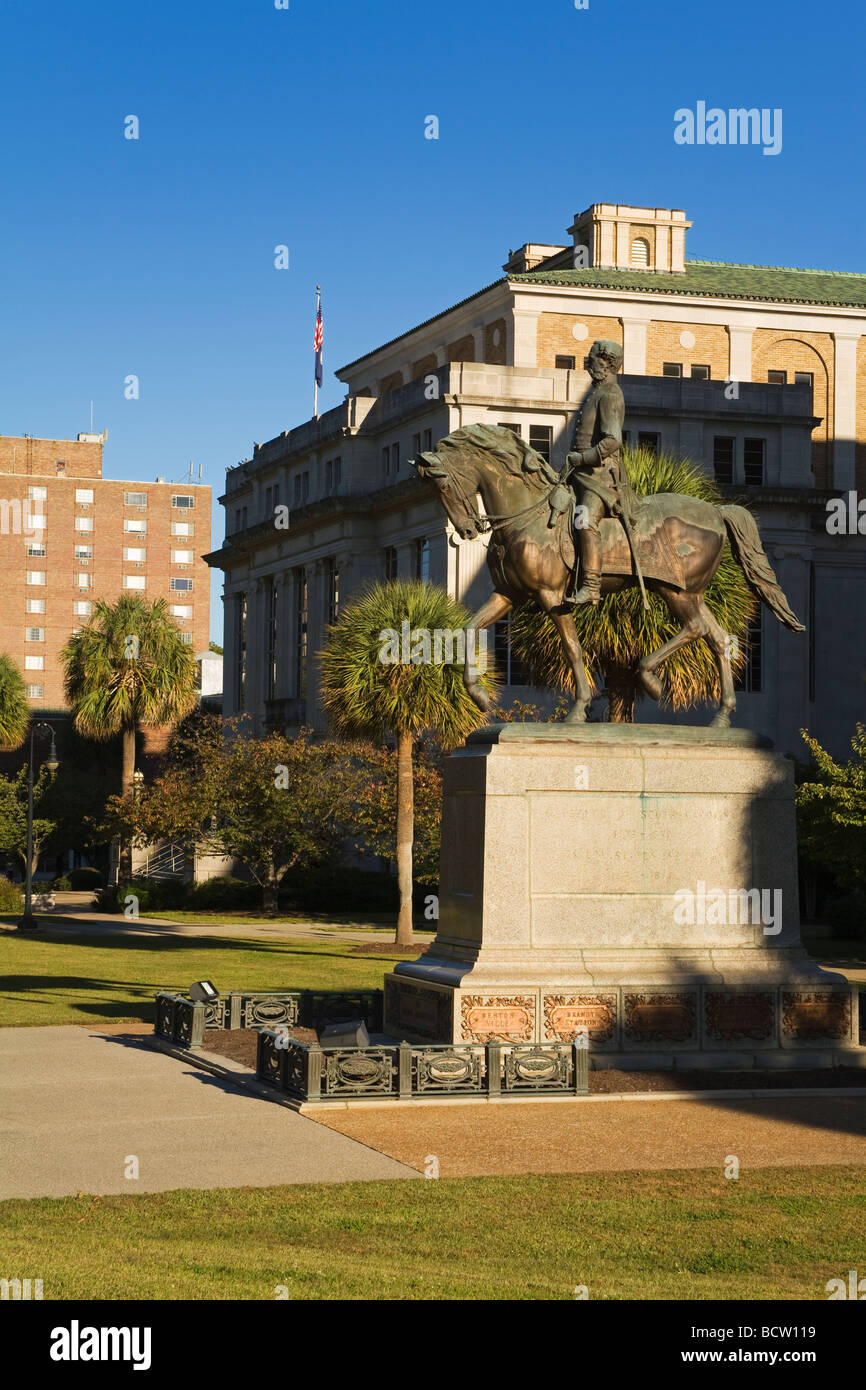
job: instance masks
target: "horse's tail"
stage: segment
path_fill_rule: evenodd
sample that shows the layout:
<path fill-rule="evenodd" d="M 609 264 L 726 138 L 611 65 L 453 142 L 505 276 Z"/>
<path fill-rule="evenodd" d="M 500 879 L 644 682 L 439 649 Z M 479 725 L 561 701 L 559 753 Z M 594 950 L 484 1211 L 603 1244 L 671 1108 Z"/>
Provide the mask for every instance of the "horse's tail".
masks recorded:
<path fill-rule="evenodd" d="M 804 625 L 800 623 L 791 609 L 770 565 L 762 545 L 757 525 L 752 515 L 746 508 L 736 505 L 723 505 L 718 508 L 727 530 L 735 557 L 743 569 L 750 589 L 774 614 L 783 624 L 793 631 L 805 631 Z"/>

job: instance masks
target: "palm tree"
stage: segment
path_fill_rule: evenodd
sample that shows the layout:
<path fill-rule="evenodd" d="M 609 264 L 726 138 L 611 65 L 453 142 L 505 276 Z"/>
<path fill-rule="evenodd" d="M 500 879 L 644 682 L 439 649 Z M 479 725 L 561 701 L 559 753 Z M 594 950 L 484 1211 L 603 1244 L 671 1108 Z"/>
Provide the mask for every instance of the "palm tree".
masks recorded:
<path fill-rule="evenodd" d="M 25 740 L 30 721 L 30 711 L 27 703 L 25 683 L 19 669 L 8 655 L 0 653 L 0 748 L 7 750 L 18 748 Z"/>
<path fill-rule="evenodd" d="M 323 700 L 335 730 L 348 735 L 367 737 L 395 736 L 397 756 L 397 815 L 396 826 L 399 909 L 395 943 L 408 946 L 412 941 L 412 861 L 414 813 L 413 757 L 415 740 L 425 732 L 432 732 L 445 749 L 457 746 L 484 718 L 464 687 L 462 668 L 443 636 L 438 650 L 433 634 L 461 634 L 468 617 L 466 611 L 443 589 L 415 579 L 377 584 L 357 597 L 328 631 L 321 662 Z M 496 686 L 489 670 L 479 671 L 479 683 L 492 695 Z"/>
<path fill-rule="evenodd" d="M 678 625 L 660 598 L 649 593 L 649 610 L 644 610 L 639 589 L 634 587 L 604 596 L 597 609 L 585 604 L 574 609 L 575 624 L 588 666 L 604 676 L 612 722 L 632 722 L 635 703 L 644 693 L 637 666 L 642 655 L 655 650 L 675 635 Z M 665 491 L 684 494 L 718 504 L 724 499 L 714 481 L 694 462 L 645 449 L 622 451 L 628 476 L 638 497 Z M 532 668 L 537 683 L 574 692 L 572 672 L 565 662 L 557 631 L 548 616 L 531 604 L 517 611 L 512 626 L 512 648 Z M 726 632 L 738 640 L 730 658 L 734 671 L 740 670 L 746 661 L 748 621 L 757 605 L 726 541 L 722 561 L 705 594 L 706 604 Z M 677 711 L 719 698 L 719 678 L 714 656 L 705 642 L 699 641 L 679 650 L 663 665 L 664 704 Z"/>
<path fill-rule="evenodd" d="M 60 655 L 65 665 L 65 692 L 73 711 L 75 728 L 86 737 L 101 741 L 122 734 L 121 796 L 131 796 L 134 786 L 136 731 L 142 726 L 174 725 L 195 706 L 196 663 L 191 647 L 182 644 L 177 626 L 171 618 L 165 600 L 159 599 L 150 604 L 139 596 L 123 595 L 113 605 L 104 600 L 96 601 L 90 623 L 72 635 Z"/>

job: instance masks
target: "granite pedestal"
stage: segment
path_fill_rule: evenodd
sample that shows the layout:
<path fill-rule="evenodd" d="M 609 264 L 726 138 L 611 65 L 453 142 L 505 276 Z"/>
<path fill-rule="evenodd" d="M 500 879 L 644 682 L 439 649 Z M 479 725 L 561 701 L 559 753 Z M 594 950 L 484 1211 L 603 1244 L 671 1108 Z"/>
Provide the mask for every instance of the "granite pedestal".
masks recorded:
<path fill-rule="evenodd" d="M 857 987 L 813 964 L 800 942 L 792 764 L 750 731 L 651 725 L 512 723 L 477 730 L 446 765 L 438 933 L 424 958 L 399 964 L 385 983 L 385 1030 L 416 1042 L 554 1042 L 586 1037 L 593 1067 L 825 1066 L 866 1061 L 866 1050 L 858 1048 Z"/>

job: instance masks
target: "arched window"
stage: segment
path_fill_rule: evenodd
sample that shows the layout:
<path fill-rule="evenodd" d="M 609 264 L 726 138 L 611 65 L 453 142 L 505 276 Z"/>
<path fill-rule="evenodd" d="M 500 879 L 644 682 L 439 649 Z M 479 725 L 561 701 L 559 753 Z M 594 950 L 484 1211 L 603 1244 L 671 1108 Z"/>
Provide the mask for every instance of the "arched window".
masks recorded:
<path fill-rule="evenodd" d="M 650 249 L 648 240 L 643 237 L 637 237 L 632 240 L 631 249 L 631 266 L 637 268 L 649 268 L 650 262 Z"/>

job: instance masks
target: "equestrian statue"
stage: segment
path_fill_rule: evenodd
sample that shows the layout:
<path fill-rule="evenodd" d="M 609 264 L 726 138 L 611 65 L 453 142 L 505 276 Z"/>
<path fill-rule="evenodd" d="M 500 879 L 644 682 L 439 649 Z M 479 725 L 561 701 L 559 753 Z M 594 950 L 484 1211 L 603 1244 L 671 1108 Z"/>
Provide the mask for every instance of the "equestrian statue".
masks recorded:
<path fill-rule="evenodd" d="M 489 531 L 487 563 L 495 591 L 467 624 L 466 635 L 488 627 L 525 602 L 534 600 L 554 621 L 575 682 L 576 699 L 567 722 L 585 721 L 591 690 L 573 618 L 574 605 L 597 604 L 602 596 L 638 584 L 647 607 L 647 590 L 660 596 L 681 627 L 674 637 L 639 660 L 640 679 L 647 693 L 658 700 L 663 692 L 657 670 L 673 652 L 703 637 L 711 645 L 719 673 L 722 700 L 712 725 L 727 728 L 736 705 L 728 636 L 705 604 L 704 594 L 722 559 L 726 538 L 753 594 L 791 631 L 804 631 L 789 605 L 768 562 L 753 515 L 740 505 L 719 505 L 687 495 L 660 493 L 638 498 L 631 488 L 622 459 L 624 399 L 616 377 L 622 363 L 622 350 L 616 342 L 596 341 L 584 363 L 593 382 L 578 415 L 572 445 L 561 475 L 510 428 L 481 424 L 460 427 L 413 460 L 417 473 L 433 485 L 458 536 L 467 540 Z M 464 681 L 471 696 L 482 710 L 490 706 L 474 664 L 475 642 L 467 641 Z"/>

